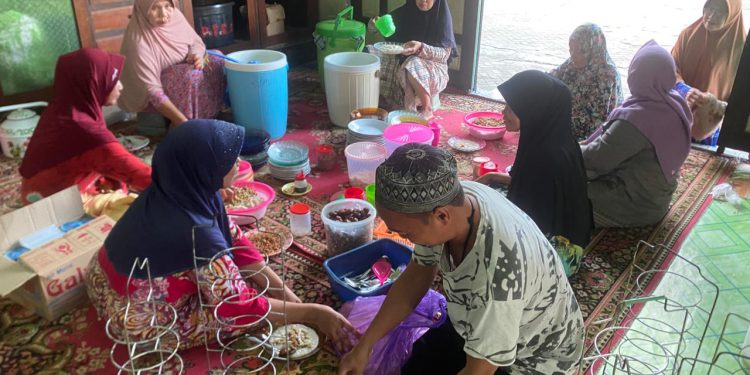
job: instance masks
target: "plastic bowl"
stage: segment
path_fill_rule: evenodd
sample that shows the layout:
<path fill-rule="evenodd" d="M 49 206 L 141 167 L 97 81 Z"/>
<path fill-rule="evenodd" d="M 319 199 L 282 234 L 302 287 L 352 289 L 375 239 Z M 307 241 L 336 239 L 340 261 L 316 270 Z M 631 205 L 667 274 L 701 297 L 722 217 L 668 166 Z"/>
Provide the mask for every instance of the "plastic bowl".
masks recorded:
<path fill-rule="evenodd" d="M 263 202 L 251 208 L 237 209 L 227 210 L 227 214 L 239 225 L 244 225 L 253 223 L 253 219 L 247 216 L 252 216 L 260 220 L 266 213 L 268 207 L 275 198 L 275 191 L 271 186 L 255 181 L 235 181 L 232 186 L 235 187 L 247 187 L 251 188 L 264 198 Z"/>
<path fill-rule="evenodd" d="M 377 213 L 375 207 L 366 201 L 359 199 L 341 199 L 329 203 L 321 210 L 321 218 L 325 226 L 327 249 L 328 256 L 334 256 L 365 244 L 372 240 L 374 225 L 374 220 Z M 356 222 L 341 222 L 329 218 L 328 214 L 344 209 L 361 209 L 368 208 L 370 215 L 366 219 Z"/>
<path fill-rule="evenodd" d="M 374 142 L 358 142 L 350 145 L 345 148 L 345 154 L 347 162 L 347 167 L 350 184 L 354 186 L 359 186 L 363 187 L 369 184 L 375 183 L 375 175 L 377 167 L 385 161 L 386 157 L 386 148 L 381 144 Z"/>
<path fill-rule="evenodd" d="M 367 270 L 373 263 L 384 255 L 388 256 L 393 268 L 408 264 L 412 256 L 412 251 L 409 247 L 389 239 L 380 239 L 328 259 L 324 261 L 324 268 L 329 277 L 332 289 L 344 301 L 349 301 L 361 296 L 372 296 L 385 294 L 393 283 L 389 283 L 367 293 L 361 293 L 347 285 L 342 278 L 359 274 Z"/>
<path fill-rule="evenodd" d="M 469 134 L 476 138 L 487 140 L 495 140 L 503 138 L 503 137 L 506 132 L 506 126 L 502 126 L 492 130 L 488 130 L 471 127 L 469 129 Z"/>
<path fill-rule="evenodd" d="M 464 118 L 464 123 L 470 127 L 485 131 L 489 130 L 493 130 L 497 129 L 501 127 L 504 128 L 504 124 L 498 127 L 491 127 L 479 125 L 475 124 L 475 121 L 480 118 L 490 118 L 498 120 L 502 122 L 504 121 L 504 117 L 502 113 L 484 111 L 486 112 L 475 112 L 467 114 Z"/>
<path fill-rule="evenodd" d="M 386 120 L 387 125 L 391 125 L 403 123 L 416 123 L 424 125 L 428 125 L 428 120 L 423 117 L 423 116 L 416 112 L 405 110 L 397 110 L 389 113 Z"/>
<path fill-rule="evenodd" d="M 389 126 L 384 132 L 385 148 L 386 148 L 387 156 L 389 156 L 399 147 L 409 143 L 419 143 L 431 145 L 435 134 L 432 128 L 416 123 L 402 123 Z"/>

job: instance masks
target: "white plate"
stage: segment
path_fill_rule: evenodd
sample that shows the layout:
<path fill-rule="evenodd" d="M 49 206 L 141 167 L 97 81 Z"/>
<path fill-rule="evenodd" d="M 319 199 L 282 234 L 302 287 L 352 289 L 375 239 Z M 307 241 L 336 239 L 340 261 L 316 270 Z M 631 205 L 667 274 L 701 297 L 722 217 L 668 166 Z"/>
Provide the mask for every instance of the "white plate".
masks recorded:
<path fill-rule="evenodd" d="M 285 328 L 288 328 L 290 332 L 294 328 L 304 332 L 307 334 L 309 341 L 309 345 L 305 347 L 299 348 L 289 356 L 289 360 L 300 360 L 311 356 L 316 353 L 319 348 L 320 340 L 316 331 L 311 327 L 301 324 L 290 324 L 288 325 L 279 327 L 274 330 L 268 342 L 276 349 L 280 349 L 285 345 L 283 341 L 286 334 Z M 276 356 L 277 359 L 285 360 L 287 359 L 281 356 Z"/>
<path fill-rule="evenodd" d="M 463 152 L 474 152 L 482 149 L 486 146 L 486 142 L 484 140 L 472 138 L 467 138 L 455 136 L 448 140 L 448 145 L 454 149 Z"/>
<path fill-rule="evenodd" d="M 384 130 L 387 126 L 386 122 L 384 121 L 372 119 L 358 119 L 350 122 L 347 127 L 348 127 L 349 131 L 359 136 L 366 137 L 373 137 L 382 136 Z"/>
<path fill-rule="evenodd" d="M 117 138 L 118 140 L 128 151 L 133 152 L 142 149 L 147 146 L 150 142 L 148 138 L 143 136 L 137 135 L 133 135 L 129 136 L 121 136 Z"/>
<path fill-rule="evenodd" d="M 382 54 L 391 55 L 400 55 L 404 50 L 404 46 L 400 43 L 386 42 L 379 42 L 374 44 L 374 47 L 379 50 Z"/>

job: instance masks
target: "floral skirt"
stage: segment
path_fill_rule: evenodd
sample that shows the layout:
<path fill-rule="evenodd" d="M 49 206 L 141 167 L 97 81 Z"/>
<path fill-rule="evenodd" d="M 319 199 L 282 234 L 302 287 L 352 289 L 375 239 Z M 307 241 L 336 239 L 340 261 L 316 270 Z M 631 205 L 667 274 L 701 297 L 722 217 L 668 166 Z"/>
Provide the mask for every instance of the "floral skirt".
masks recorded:
<path fill-rule="evenodd" d="M 226 255 L 198 269 L 198 276 L 203 281 L 196 285 L 196 271 L 192 269 L 176 273 L 168 276 L 152 278 L 152 299 L 172 306 L 176 312 L 176 322 L 173 329 L 180 339 L 180 350 L 202 345 L 204 341 L 204 333 L 209 333 L 209 337 L 215 337 L 215 333 L 210 331 L 212 324 L 215 320 L 214 309 L 201 306 L 199 292 L 204 304 L 215 305 L 227 298 L 232 303 L 224 304 L 217 311 L 218 318 L 227 320 L 237 325 L 246 324 L 251 322 L 247 316 L 263 316 L 269 309 L 268 301 L 264 298 L 256 298 L 256 291 L 248 286 L 239 273 L 238 265 L 230 256 Z M 106 251 L 103 247 L 97 255 L 92 258 L 86 276 L 86 284 L 89 297 L 99 316 L 104 319 L 122 317 L 130 294 L 130 299 L 137 307 L 128 319 L 128 334 L 132 337 L 144 339 L 149 337 L 153 330 L 146 324 L 136 324 L 143 321 L 139 316 L 145 309 L 143 304 L 149 291 L 149 282 L 144 279 L 132 279 L 128 285 L 128 276 L 117 272 L 107 256 Z M 171 322 L 174 318 L 170 308 L 157 308 L 156 313 L 158 322 Z M 224 331 L 230 335 L 242 332 L 229 330 Z M 235 257 L 241 264 L 243 257 Z M 235 321 L 231 317 L 244 317 Z"/>

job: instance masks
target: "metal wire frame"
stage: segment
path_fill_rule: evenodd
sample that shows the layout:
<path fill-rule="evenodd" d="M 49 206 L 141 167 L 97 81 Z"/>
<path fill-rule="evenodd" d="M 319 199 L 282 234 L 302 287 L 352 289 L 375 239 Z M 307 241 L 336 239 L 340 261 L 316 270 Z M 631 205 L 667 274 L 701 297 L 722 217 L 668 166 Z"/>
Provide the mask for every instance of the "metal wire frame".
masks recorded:
<path fill-rule="evenodd" d="M 693 371 L 696 367 L 701 369 L 701 375 L 746 375 L 750 374 L 750 356 L 747 352 L 743 353 L 743 348 L 726 337 L 732 332 L 728 332 L 728 328 L 733 320 L 737 320 L 750 330 L 750 319 L 734 313 L 729 313 L 724 321 L 720 335 L 710 361 L 703 360 L 697 357 L 693 358 L 683 358 L 680 365 L 680 369 L 687 366 Z M 739 369 L 726 368 L 722 360 L 725 358 L 736 361 Z"/>
<path fill-rule="evenodd" d="M 110 350 L 110 360 L 118 370 L 118 374 L 126 373 L 135 374 L 161 374 L 167 371 L 176 371 L 167 367 L 171 363 L 175 363 L 177 374 L 181 374 L 184 370 L 184 364 L 178 352 L 180 341 L 179 334 L 173 329 L 177 319 L 177 312 L 171 305 L 155 300 L 153 294 L 153 283 L 148 260 L 136 258 L 131 268 L 126 285 L 130 286 L 136 270 L 145 271 L 148 288 L 145 298 L 140 301 L 134 301 L 131 295 L 131 288 L 126 287 L 126 305 L 106 321 L 105 331 L 107 335 L 114 343 Z M 117 358 L 121 356 L 126 357 L 124 361 Z"/>
<path fill-rule="evenodd" d="M 718 301 L 719 287 L 703 274 L 699 266 L 676 252 L 663 245 L 653 245 L 645 241 L 640 241 L 633 255 L 627 280 L 631 285 L 631 295 L 637 296 L 619 303 L 612 317 L 593 322 L 595 326 L 604 324 L 606 326 L 595 336 L 594 347 L 596 354 L 581 360 L 581 368 L 588 362 L 590 372 L 602 366 L 612 369 L 612 373 L 635 374 L 677 374 L 687 369 L 681 365 L 683 359 L 692 355 L 698 356 L 701 350 Z M 650 339 L 643 342 L 663 349 L 668 354 L 669 366 L 663 368 L 649 364 L 639 367 L 635 364 L 643 365 L 645 361 L 622 353 L 604 353 L 598 342 L 601 337 L 608 333 L 616 334 L 627 340 L 627 335 L 634 323 L 639 323 L 650 330 L 676 336 L 676 348 L 672 351 L 649 335 Z M 647 287 L 655 277 L 675 277 L 693 287 L 696 300 L 685 302 L 681 296 L 655 296 Z M 683 262 L 687 269 L 693 272 L 688 276 L 666 269 L 646 269 L 638 265 L 639 257 L 644 250 L 661 251 L 672 257 L 674 261 Z M 644 304 L 660 301 L 664 312 L 682 314 L 682 324 L 678 327 L 654 318 L 637 317 Z M 697 335 L 691 331 L 699 314 L 705 316 L 706 322 L 705 326 Z M 687 353 L 686 339 L 695 339 L 699 344 L 694 353 Z M 709 309 L 703 306 L 704 301 L 710 304 Z M 704 292 L 702 286 L 708 286 L 708 291 Z M 685 374 L 693 374 L 692 368 Z"/>
<path fill-rule="evenodd" d="M 200 256 L 196 248 L 195 235 L 197 229 L 212 227 L 216 222 L 210 224 L 194 226 L 192 231 L 193 253 L 196 285 L 209 287 L 212 296 L 221 301 L 213 305 L 205 300 L 201 293 L 198 293 L 200 307 L 209 311 L 214 319 L 209 322 L 205 314 L 201 314 L 202 323 L 208 328 L 203 337 L 208 370 L 212 374 L 255 374 L 264 371 L 276 374 L 277 370 L 274 360 L 284 360 L 285 371 L 290 373 L 290 360 L 279 358 L 275 349 L 268 342 L 273 334 L 273 324 L 270 318 L 272 314 L 281 318 L 286 326 L 287 322 L 286 306 L 287 302 L 284 287 L 287 277 L 285 250 L 280 252 L 282 288 L 271 287 L 269 279 L 261 273 L 269 266 L 269 257 L 264 254 L 265 266 L 255 270 L 240 270 L 239 275 L 245 280 L 255 277 L 261 279 L 265 285 L 260 285 L 252 300 L 266 297 L 269 292 L 276 291 L 281 292 L 282 311 L 271 311 L 270 304 L 268 310 L 264 315 L 248 314 L 231 318 L 221 317 L 218 312 L 220 307 L 237 303 L 238 294 L 220 298 L 216 291 L 217 284 L 224 281 L 232 281 L 236 279 L 217 274 L 213 268 L 209 268 L 213 282 L 201 278 L 201 267 L 211 263 L 222 256 L 230 255 L 234 251 L 248 250 L 248 248 L 234 247 L 220 251 L 209 258 Z M 261 230 L 257 217 L 250 215 L 232 215 L 237 216 L 249 217 L 260 232 L 270 233 L 282 239 L 280 234 Z M 235 337 L 223 338 L 221 333 L 242 330 L 247 332 Z M 241 342 L 253 343 L 250 347 L 238 347 Z M 240 368 L 244 364 L 255 365 L 252 369 Z M 219 355 L 218 365 L 213 359 L 212 355 Z M 285 331 L 284 339 L 288 341 L 288 333 Z M 250 320 L 246 323 L 239 323 L 243 320 Z M 258 331 L 267 331 L 259 335 Z"/>

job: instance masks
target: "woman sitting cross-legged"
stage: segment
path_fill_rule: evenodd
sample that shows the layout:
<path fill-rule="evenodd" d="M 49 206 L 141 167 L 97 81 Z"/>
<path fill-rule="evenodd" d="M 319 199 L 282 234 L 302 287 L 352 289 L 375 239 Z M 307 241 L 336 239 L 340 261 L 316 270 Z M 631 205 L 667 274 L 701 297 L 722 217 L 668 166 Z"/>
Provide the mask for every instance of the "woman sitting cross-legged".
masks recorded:
<path fill-rule="evenodd" d="M 677 187 L 681 166 L 689 154 L 692 116 L 687 103 L 674 88 L 676 81 L 675 64 L 670 53 L 652 40 L 640 48 L 631 61 L 628 78 L 631 95 L 622 105 L 611 113 L 606 124 L 590 138 L 590 143 L 581 147 L 589 181 L 588 192 L 593 206 L 595 225 L 602 227 L 624 227 L 653 225 L 660 221 L 668 211 L 673 194 Z"/>
<path fill-rule="evenodd" d="M 86 278 L 88 293 L 101 318 L 113 317 L 125 306 L 127 294 L 136 300 L 145 296 L 148 286 L 145 271 L 139 270 L 128 286 L 128 277 L 136 259 L 147 259 L 154 287 L 154 298 L 173 306 L 178 314 L 176 330 L 181 340 L 180 348 L 189 348 L 201 343 L 213 315 L 200 306 L 198 293 L 207 304 L 215 305 L 227 298 L 232 303 L 224 303 L 217 312 L 220 319 L 245 326 L 271 310 L 267 317 L 274 323 L 284 323 L 284 317 L 273 312 L 286 312 L 287 321 L 313 324 L 329 337 L 340 350 L 345 350 L 355 332 L 347 320 L 329 306 L 302 303 L 263 262 L 263 258 L 257 250 L 228 219 L 219 189 L 230 186 L 237 173 L 237 160 L 244 137 L 244 128 L 216 120 L 191 120 L 172 131 L 158 147 L 153 158 L 153 184 L 137 198 L 112 230 L 98 254 L 92 258 Z M 254 285 L 263 290 L 267 285 L 278 290 L 269 297 L 259 297 Z M 213 259 L 212 263 L 200 262 L 195 269 L 193 250 L 202 259 Z M 238 246 L 243 247 L 221 255 L 223 250 Z M 196 278 L 205 282 L 196 283 Z"/>

